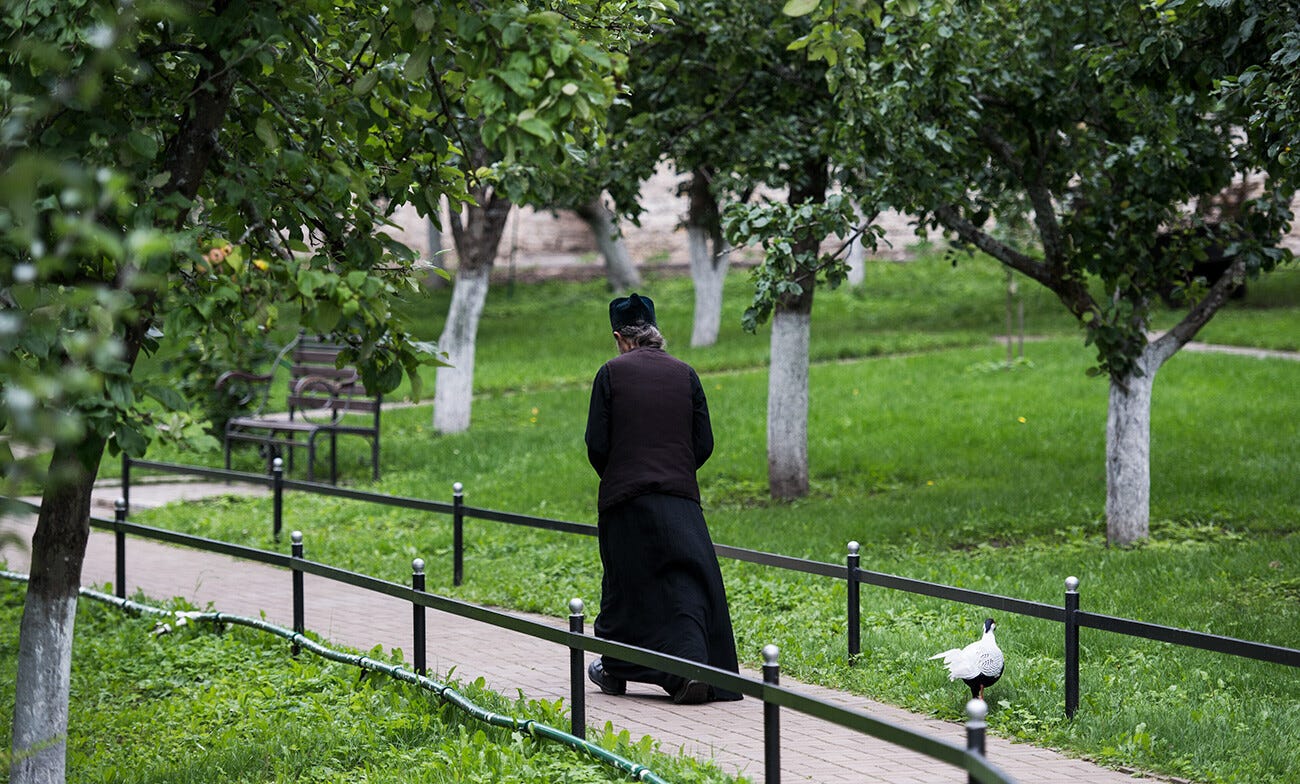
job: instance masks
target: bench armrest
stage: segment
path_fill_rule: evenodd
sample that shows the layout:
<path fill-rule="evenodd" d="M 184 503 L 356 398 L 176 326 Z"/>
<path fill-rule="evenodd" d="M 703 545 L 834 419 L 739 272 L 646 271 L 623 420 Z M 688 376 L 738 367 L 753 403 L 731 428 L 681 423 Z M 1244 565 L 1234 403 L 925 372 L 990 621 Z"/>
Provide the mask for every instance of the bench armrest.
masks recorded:
<path fill-rule="evenodd" d="M 245 406 L 257 397 L 261 397 L 262 401 L 259 410 L 264 406 L 270 383 L 274 377 L 270 374 L 260 374 L 237 370 L 230 370 L 222 373 L 215 381 L 213 387 L 216 391 L 238 382 L 244 382 L 242 393 L 237 399 L 238 405 Z"/>

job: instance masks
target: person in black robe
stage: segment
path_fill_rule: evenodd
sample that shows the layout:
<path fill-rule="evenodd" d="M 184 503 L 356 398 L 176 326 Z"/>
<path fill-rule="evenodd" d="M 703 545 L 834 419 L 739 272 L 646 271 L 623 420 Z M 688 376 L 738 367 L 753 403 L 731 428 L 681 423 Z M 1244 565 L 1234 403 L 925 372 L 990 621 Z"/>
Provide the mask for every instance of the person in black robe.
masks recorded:
<path fill-rule="evenodd" d="M 598 500 L 598 538 L 603 571 L 601 604 L 594 628 L 596 636 L 738 672 L 734 638 L 721 573 L 701 508 L 696 472 L 712 454 L 713 438 L 705 394 L 695 370 L 667 353 L 656 325 L 652 300 L 633 294 L 610 303 L 610 318 L 619 355 L 604 364 L 594 378 L 585 437 L 589 461 L 600 477 Z M 711 687 L 705 683 L 606 656 L 591 661 L 588 677 L 606 694 L 624 694 L 628 680 L 661 686 L 679 705 L 742 698 L 740 694 Z"/>

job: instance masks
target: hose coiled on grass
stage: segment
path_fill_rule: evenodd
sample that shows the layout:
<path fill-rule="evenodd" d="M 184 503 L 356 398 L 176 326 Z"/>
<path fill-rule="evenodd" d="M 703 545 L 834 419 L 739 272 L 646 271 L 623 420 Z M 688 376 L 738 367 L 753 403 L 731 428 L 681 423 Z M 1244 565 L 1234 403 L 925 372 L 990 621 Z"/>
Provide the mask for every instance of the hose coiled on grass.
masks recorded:
<path fill-rule="evenodd" d="M 629 775 L 635 780 L 655 784 L 670 784 L 648 768 L 572 734 L 530 719 L 520 719 L 486 710 L 450 686 L 404 668 L 367 657 L 330 648 L 294 631 L 259 619 L 219 612 L 174 611 L 152 606 L 83 587 L 79 593 L 88 598 L 139 614 L 174 617 L 180 622 L 204 622 L 217 625 L 229 623 L 248 627 L 278 636 L 305 650 L 329 660 L 379 672 L 434 693 L 443 701 L 451 704 L 478 721 L 564 744 Z M 0 577 L 19 582 L 28 582 L 28 575 L 0 570 Z"/>

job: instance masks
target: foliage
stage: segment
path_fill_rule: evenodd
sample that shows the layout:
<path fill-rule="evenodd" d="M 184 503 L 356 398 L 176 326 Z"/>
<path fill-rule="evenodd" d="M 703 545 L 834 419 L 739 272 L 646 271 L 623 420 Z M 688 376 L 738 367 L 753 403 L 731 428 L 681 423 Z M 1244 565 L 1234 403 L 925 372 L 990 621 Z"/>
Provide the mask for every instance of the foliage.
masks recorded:
<path fill-rule="evenodd" d="M 839 194 L 833 194 L 820 203 L 808 201 L 795 205 L 772 202 L 729 205 L 723 217 L 723 229 L 726 235 L 740 241 L 758 243 L 764 250 L 764 261 L 751 272 L 754 286 L 753 303 L 744 313 L 742 323 L 747 332 L 755 332 L 759 324 L 768 320 L 777 304 L 801 296 L 807 287 L 823 283 L 830 289 L 836 289 L 847 275 L 846 260 L 838 254 L 824 254 L 819 247 L 823 238 L 838 235 L 855 235 L 856 212 L 850 200 Z"/>
<path fill-rule="evenodd" d="M 389 392 L 407 375 L 418 398 L 418 365 L 432 358 L 432 345 L 412 340 L 386 302 L 398 291 L 414 286 L 413 252 L 389 235 L 388 215 L 406 202 L 433 216 L 443 197 L 461 203 L 471 183 L 491 179 L 512 192 L 529 187 L 529 177 L 572 156 L 579 138 L 599 138 L 604 111 L 615 97 L 620 44 L 659 4 L 564 3 L 558 11 L 545 3 L 445 4 L 354 2 L 151 3 L 128 5 L 89 0 L 68 4 L 7 2 L 3 8 L 5 51 L 0 79 L 0 255 L 7 260 L 0 275 L 3 406 L 0 427 L 18 441 L 40 444 L 76 442 L 91 431 L 112 450 L 139 455 L 152 437 L 199 441 L 203 438 L 176 386 L 130 372 L 139 354 L 157 351 L 160 335 L 193 337 L 173 359 L 192 379 L 179 390 L 195 393 L 216 367 L 246 367 L 287 315 L 311 330 L 345 338 L 370 387 Z M 503 156 L 497 170 L 484 169 L 460 156 L 470 130 Z"/>
<path fill-rule="evenodd" d="M 1234 278 L 1257 275 L 1291 259 L 1275 245 L 1291 218 L 1288 206 L 1296 187 L 1295 168 L 1280 165 L 1272 136 L 1287 131 L 1273 126 L 1243 138 L 1235 129 L 1262 120 L 1258 109 L 1245 110 L 1241 101 L 1224 101 L 1220 83 L 1274 61 L 1278 27 L 1256 23 L 1260 15 L 1237 3 L 962 3 L 930 2 L 839 4 L 792 3 L 789 12 L 809 14 L 814 28 L 795 45 L 829 66 L 828 81 L 837 99 L 846 183 L 867 204 L 895 207 L 990 254 L 1052 290 L 1081 323 L 1097 352 L 1098 369 L 1122 380 L 1147 343 L 1146 332 L 1157 293 L 1187 279 L 1192 260 L 1224 245 L 1238 265 L 1174 327 L 1186 340 L 1214 314 Z M 1204 207 L 1233 180 L 1262 171 L 1267 175 L 1263 190 L 1234 213 L 1188 214 L 1188 202 Z M 1180 253 L 1157 253 L 1159 232 L 1186 224 L 1196 226 L 1198 239 Z M 1034 244 L 1009 242 L 997 229 L 1022 219 L 1034 227 Z"/>
<path fill-rule="evenodd" d="M 823 208 L 825 161 L 831 141 L 831 97 L 822 88 L 826 68 L 786 50 L 786 44 L 807 32 L 806 21 L 781 14 L 775 5 L 734 0 L 712 0 L 681 5 L 668 24 L 631 51 L 631 100 L 611 113 L 612 135 L 626 166 L 633 167 L 638 181 L 648 176 L 659 162 L 671 162 L 679 172 L 703 180 L 711 201 L 747 214 L 730 222 L 726 238 L 735 245 L 764 244 L 767 260 L 758 275 L 751 321 L 765 319 L 780 298 L 815 284 L 814 277 L 843 278 L 842 264 L 791 250 L 776 228 L 796 223 L 803 244 L 812 236 L 814 245 L 830 234 L 851 234 L 856 218 L 847 204 Z M 795 195 L 790 205 L 771 204 L 765 195 L 758 204 L 747 204 L 755 194 L 765 189 L 791 190 Z M 715 212 L 688 217 L 721 238 L 724 228 Z M 633 193 L 615 192 L 623 212 L 635 219 L 641 209 Z"/>

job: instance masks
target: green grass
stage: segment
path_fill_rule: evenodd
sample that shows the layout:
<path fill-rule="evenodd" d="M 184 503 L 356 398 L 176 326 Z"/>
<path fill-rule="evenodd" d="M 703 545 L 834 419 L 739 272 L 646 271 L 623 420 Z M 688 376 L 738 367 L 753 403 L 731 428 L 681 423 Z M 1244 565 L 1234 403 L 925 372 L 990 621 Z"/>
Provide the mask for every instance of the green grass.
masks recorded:
<path fill-rule="evenodd" d="M 564 745 L 476 721 L 427 691 L 304 652 L 294 658 L 283 639 L 235 625 L 222 632 L 201 623 L 156 635 L 156 619 L 131 615 L 85 598 L 78 608 L 67 749 L 68 781 L 163 784 L 280 781 L 401 783 L 410 782 L 497 782 L 529 784 L 540 781 L 587 783 L 628 781 L 626 775 Z M 627 735 L 607 729 L 592 734 L 591 741 L 675 781 L 736 782 L 712 767 L 687 758 L 660 753 L 649 738 L 634 744 Z M 0 710 L 12 716 L 17 641 L 24 585 L 0 580 Z M 567 732 L 568 716 L 557 702 L 505 699 L 484 689 L 481 682 L 465 684 L 450 684 L 478 705 L 501 715 L 529 718 Z M 380 661 L 401 661 L 377 649 L 367 654 Z M 4 724 L 4 750 L 10 749 L 9 723 Z"/>
<path fill-rule="evenodd" d="M 737 326 L 749 294 L 742 274 L 729 280 L 723 335 L 714 348 L 688 348 L 692 298 L 688 280 L 652 278 L 641 290 L 654 297 L 670 350 L 700 368 L 713 414 L 717 451 L 700 476 L 710 528 L 717 542 L 839 563 L 849 540 L 861 541 L 864 568 L 1044 602 L 1060 603 L 1066 575 L 1080 577 L 1083 609 L 1300 648 L 1300 454 L 1296 428 L 1300 362 L 1182 351 L 1158 373 L 1152 412 L 1152 542 L 1133 549 L 1107 548 L 1104 537 L 1106 383 L 1084 374 L 1095 359 L 1061 306 L 1034 285 L 1021 281 L 1027 335 L 1024 361 L 1005 367 L 1004 274 L 979 258 L 952 267 L 931 259 L 913 264 L 872 264 L 864 289 L 818 293 L 813 322 L 810 434 L 811 495 L 794 503 L 773 503 L 766 494 L 765 432 L 767 336 L 743 334 Z M 1285 782 L 1300 757 L 1300 680 L 1292 670 L 1084 629 L 1082 704 L 1073 723 L 1062 717 L 1060 626 L 1001 613 L 998 637 L 1009 658 L 1007 675 L 991 691 L 990 731 L 1100 760 L 1208 782 Z M 427 405 L 385 412 L 382 492 L 450 501 L 452 482 L 464 482 L 468 505 L 593 523 L 596 478 L 586 463 L 582 437 L 590 378 L 612 351 L 603 285 L 553 283 L 491 293 L 479 335 L 473 427 L 462 435 L 435 435 Z M 842 584 L 746 564 L 723 562 L 742 660 L 757 665 L 762 645 L 779 644 L 785 673 L 955 720 L 966 699 L 927 655 L 975 638 L 984 610 L 874 588 L 863 595 L 863 659 L 854 667 L 845 662 Z M 294 494 L 287 505 L 286 529 L 303 529 L 309 557 L 405 582 L 415 556 L 428 561 L 430 591 L 560 616 L 571 596 L 599 602 L 599 563 L 594 540 L 470 520 L 465 586 L 452 588 L 448 519 Z M 1300 274 L 1289 268 L 1251 286 L 1250 295 L 1219 313 L 1198 339 L 1269 348 L 1294 348 L 1300 329 Z M 270 501 L 216 499 L 139 514 L 142 522 L 270 547 Z M 429 337 L 438 336 L 446 292 L 408 306 Z M 360 441 L 341 447 L 345 476 L 367 477 Z M 242 466 L 257 471 L 258 459 L 245 451 Z"/>

